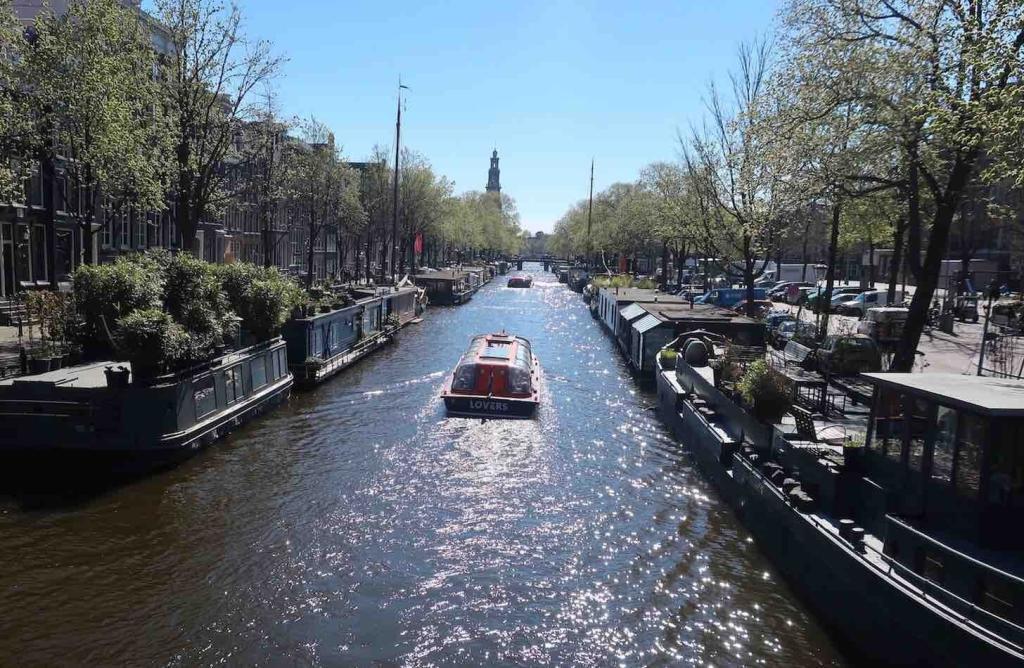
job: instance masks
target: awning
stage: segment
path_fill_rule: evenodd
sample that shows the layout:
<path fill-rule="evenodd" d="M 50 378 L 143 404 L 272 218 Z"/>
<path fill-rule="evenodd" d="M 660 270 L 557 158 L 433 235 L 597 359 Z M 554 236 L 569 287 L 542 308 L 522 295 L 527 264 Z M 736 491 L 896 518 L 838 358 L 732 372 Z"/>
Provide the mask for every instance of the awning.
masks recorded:
<path fill-rule="evenodd" d="M 648 313 L 639 304 L 633 303 L 619 310 L 620 314 L 623 319 L 629 321 L 644 315 Z"/>
<path fill-rule="evenodd" d="M 638 333 L 643 334 L 660 325 L 664 321 L 662 321 L 653 315 L 649 314 L 646 317 L 642 318 L 633 324 L 633 327 Z"/>

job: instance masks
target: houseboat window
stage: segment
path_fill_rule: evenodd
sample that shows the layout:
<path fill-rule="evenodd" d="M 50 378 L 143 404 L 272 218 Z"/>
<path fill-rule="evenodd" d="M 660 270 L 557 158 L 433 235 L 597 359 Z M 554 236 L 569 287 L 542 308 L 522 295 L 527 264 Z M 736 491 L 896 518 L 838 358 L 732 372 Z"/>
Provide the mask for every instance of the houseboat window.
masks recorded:
<path fill-rule="evenodd" d="M 275 378 L 281 378 L 285 376 L 287 372 L 286 353 L 286 349 L 282 347 L 276 351 L 275 360 L 276 358 L 276 371 Z"/>
<path fill-rule="evenodd" d="M 931 471 L 931 480 L 938 482 L 947 483 L 951 481 L 958 420 L 958 414 L 956 410 L 940 405 L 937 409 L 935 424 L 935 432 L 933 444 Z"/>
<path fill-rule="evenodd" d="M 957 491 L 963 495 L 972 498 L 976 498 L 979 490 L 981 461 L 984 444 L 987 439 L 988 423 L 986 419 L 969 413 L 965 413 L 960 416 L 962 422 L 957 449 L 955 473 Z"/>
<path fill-rule="evenodd" d="M 323 348 L 323 334 L 319 327 L 313 329 L 312 334 L 312 340 L 309 355 L 313 357 L 321 357 Z"/>
<path fill-rule="evenodd" d="M 215 392 L 214 378 L 211 374 L 195 382 L 194 389 L 194 397 L 195 411 L 197 419 L 202 417 L 214 411 L 217 406 Z"/>
<path fill-rule="evenodd" d="M 240 366 L 237 365 L 226 370 L 224 375 L 225 381 L 225 397 L 227 405 L 233 403 L 244 394 L 240 370 Z"/>
<path fill-rule="evenodd" d="M 872 448 L 897 460 L 901 459 L 901 454 L 903 430 L 903 417 L 899 394 L 885 389 L 880 388 L 875 420 Z"/>
<path fill-rule="evenodd" d="M 920 472 L 923 464 L 926 436 L 929 424 L 928 413 L 930 405 L 924 398 L 907 396 L 905 404 L 909 426 L 908 455 L 908 465 L 912 470 Z"/>
<path fill-rule="evenodd" d="M 265 385 L 267 381 L 266 362 L 264 358 L 258 358 L 251 361 L 250 369 L 251 368 L 252 387 L 254 390 Z"/>
<path fill-rule="evenodd" d="M 1024 455 L 1020 448 L 1021 421 L 1011 421 L 1007 420 L 1001 426 L 1000 432 L 990 445 L 991 451 L 987 495 L 990 503 L 1001 505 L 1020 505 L 1024 498 Z"/>

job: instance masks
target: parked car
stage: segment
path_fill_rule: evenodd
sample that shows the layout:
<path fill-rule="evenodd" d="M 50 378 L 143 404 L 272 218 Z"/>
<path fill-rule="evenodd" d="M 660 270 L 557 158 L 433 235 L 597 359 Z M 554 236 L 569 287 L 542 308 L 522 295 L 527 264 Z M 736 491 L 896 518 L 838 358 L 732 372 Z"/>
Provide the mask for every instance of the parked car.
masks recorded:
<path fill-rule="evenodd" d="M 956 296 L 953 306 L 953 312 L 955 318 L 964 322 L 970 321 L 976 323 L 979 321 L 979 296 L 976 294 L 965 294 Z"/>
<path fill-rule="evenodd" d="M 834 305 L 839 297 L 850 295 L 855 295 L 869 290 L 864 288 L 844 286 L 834 286 L 830 300 L 830 304 Z M 820 287 L 817 291 L 811 294 L 807 298 L 807 306 L 817 311 L 820 307 L 819 301 L 823 298 L 825 291 L 825 287 Z"/>
<path fill-rule="evenodd" d="M 773 307 L 773 303 L 769 300 L 756 299 L 758 300 L 754 300 L 754 310 L 753 317 L 758 318 L 764 317 Z M 743 299 L 732 307 L 732 310 L 743 315 L 747 315 L 747 300 Z"/>
<path fill-rule="evenodd" d="M 847 293 L 834 296 L 832 299 L 830 308 L 832 312 L 838 312 L 838 307 L 856 299 L 858 293 Z"/>
<path fill-rule="evenodd" d="M 786 282 L 777 283 L 770 291 L 769 298 L 775 301 L 786 301 L 787 292 L 790 285 L 795 285 L 798 287 L 812 287 L 813 283 L 788 281 Z"/>
<path fill-rule="evenodd" d="M 814 292 L 816 288 L 812 286 L 800 286 L 795 291 L 791 289 L 787 291 L 786 302 L 792 305 L 797 305 L 805 303 L 808 296 Z"/>
<path fill-rule="evenodd" d="M 743 288 L 722 288 L 712 290 L 705 295 L 699 303 L 712 304 L 726 308 L 730 308 L 742 300 L 746 299 L 747 291 L 745 287 Z M 754 295 L 755 299 L 762 300 L 766 298 L 766 290 L 758 288 L 754 288 Z"/>
<path fill-rule="evenodd" d="M 888 298 L 888 292 L 885 290 L 874 290 L 859 294 L 856 298 L 837 306 L 836 312 L 845 315 L 855 316 L 859 318 L 864 316 L 868 309 L 875 307 L 886 306 L 890 305 Z M 903 295 L 901 291 L 897 291 L 894 302 L 898 303 L 902 301 Z"/>
<path fill-rule="evenodd" d="M 867 336 L 880 345 L 893 344 L 901 338 L 909 312 L 908 308 L 898 307 L 877 307 L 868 309 L 863 320 L 857 324 L 857 333 Z"/>
<path fill-rule="evenodd" d="M 814 351 L 814 361 L 817 369 L 823 373 L 837 375 L 854 375 L 864 372 L 876 372 L 881 370 L 881 356 L 875 341 L 864 335 L 827 335 L 822 345 Z"/>
<path fill-rule="evenodd" d="M 802 321 L 798 321 L 794 320 L 784 321 L 769 333 L 769 342 L 778 349 L 783 349 L 789 341 L 794 340 L 800 342 L 813 340 L 816 334 L 816 328 L 813 323 Z"/>

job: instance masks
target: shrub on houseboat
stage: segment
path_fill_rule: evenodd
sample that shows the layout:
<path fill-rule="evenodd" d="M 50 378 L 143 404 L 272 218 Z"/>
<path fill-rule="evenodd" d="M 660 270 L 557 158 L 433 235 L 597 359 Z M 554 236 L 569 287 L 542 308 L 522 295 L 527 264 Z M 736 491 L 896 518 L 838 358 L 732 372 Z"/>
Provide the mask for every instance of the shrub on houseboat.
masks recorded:
<path fill-rule="evenodd" d="M 115 337 L 116 349 L 119 355 L 131 362 L 135 375 L 140 378 L 151 378 L 164 372 L 171 371 L 186 365 L 192 355 L 190 338 L 182 326 L 174 321 L 169 314 L 158 308 L 151 308 L 138 310 L 121 318 L 117 324 L 117 333 Z"/>
<path fill-rule="evenodd" d="M 778 375 L 772 372 L 764 360 L 756 360 L 747 366 L 746 370 L 737 383 L 737 389 L 744 401 L 752 407 L 754 415 L 763 422 L 772 423 L 778 422 L 789 407 L 789 400 L 782 382 Z"/>
<path fill-rule="evenodd" d="M 75 302 L 81 321 L 80 338 L 89 351 L 104 351 L 109 349 L 110 341 L 107 332 L 114 329 L 119 319 L 137 310 L 160 307 L 163 293 L 163 275 L 153 263 L 144 263 L 121 257 L 114 264 L 100 265 L 83 265 L 76 269 L 73 278 Z"/>
<path fill-rule="evenodd" d="M 193 354 L 200 359 L 212 354 L 214 350 L 233 334 L 232 314 L 226 296 L 222 290 L 215 266 L 187 253 L 182 253 L 175 256 L 166 264 L 163 300 L 164 307 L 174 320 L 182 326 L 191 338 Z"/>
<path fill-rule="evenodd" d="M 243 321 L 247 330 L 258 340 L 265 340 L 277 335 L 281 326 L 287 318 L 290 311 L 298 307 L 303 299 L 303 293 L 296 283 L 288 277 L 283 275 L 275 268 L 264 268 L 250 263 L 235 263 L 218 266 L 217 272 L 231 308 Z"/>

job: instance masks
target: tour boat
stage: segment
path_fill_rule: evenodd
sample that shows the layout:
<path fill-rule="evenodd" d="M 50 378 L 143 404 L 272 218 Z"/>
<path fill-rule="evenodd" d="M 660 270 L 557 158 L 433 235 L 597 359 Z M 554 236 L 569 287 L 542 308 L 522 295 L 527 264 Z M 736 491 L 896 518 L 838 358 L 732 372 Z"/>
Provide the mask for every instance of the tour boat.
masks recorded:
<path fill-rule="evenodd" d="M 512 288 L 531 288 L 533 279 L 531 275 L 527 274 L 528 275 L 519 275 L 510 277 L 507 282 L 507 287 Z"/>
<path fill-rule="evenodd" d="M 502 332 L 498 334 L 480 335 L 474 337 L 469 348 L 460 360 L 453 373 L 445 385 L 442 394 L 449 415 L 469 417 L 526 419 L 532 417 L 540 401 L 540 389 L 541 375 L 539 363 L 527 339 Z"/>

